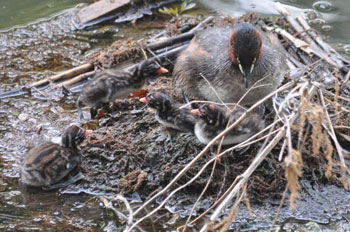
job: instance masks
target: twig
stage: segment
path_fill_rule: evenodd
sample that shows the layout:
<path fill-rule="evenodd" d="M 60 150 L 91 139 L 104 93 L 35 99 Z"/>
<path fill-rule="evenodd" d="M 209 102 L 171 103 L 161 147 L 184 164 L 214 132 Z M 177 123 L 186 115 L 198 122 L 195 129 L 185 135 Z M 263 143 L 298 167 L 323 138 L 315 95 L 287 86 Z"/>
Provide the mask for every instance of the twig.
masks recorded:
<path fill-rule="evenodd" d="M 332 96 L 333 97 L 335 97 L 336 95 L 333 93 L 324 88 L 317 82 L 315 82 L 311 83 L 320 88 L 322 88 L 323 91 L 328 94 Z M 343 100 L 349 102 L 350 102 L 350 99 L 342 97 L 343 96 L 337 96 L 337 97 L 338 99 Z"/>
<path fill-rule="evenodd" d="M 63 82 L 56 85 L 55 84 L 55 88 L 60 88 L 64 86 L 66 87 L 74 84 L 83 80 L 85 80 L 89 77 L 95 74 L 97 72 L 95 71 L 89 71 L 91 72 L 87 72 L 79 75 L 73 78 Z"/>
<path fill-rule="evenodd" d="M 245 93 L 239 100 L 237 103 L 237 105 L 240 105 L 240 102 L 244 100 L 244 99 L 252 90 L 262 87 L 269 85 L 272 85 L 270 84 L 265 84 L 257 85 L 266 79 L 269 75 L 272 75 L 270 74 L 266 74 L 266 75 L 254 83 Z"/>
<path fill-rule="evenodd" d="M 220 204 L 216 209 L 210 218 L 210 222 L 214 222 L 218 217 L 228 203 L 234 197 L 247 181 L 250 176 L 265 158 L 277 143 L 284 137 L 285 133 L 285 128 L 282 128 L 280 131 L 264 149 L 255 157 L 252 163 L 246 170 L 243 174 L 239 176 L 241 179 L 228 195 Z M 293 120 L 296 118 L 296 114 L 294 112 L 291 120 Z M 206 224 L 201 230 L 201 231 L 205 231 L 206 229 Z"/>
<path fill-rule="evenodd" d="M 278 160 L 280 163 L 282 160 L 284 151 L 286 147 L 286 140 L 284 140 L 282 145 Z"/>
<path fill-rule="evenodd" d="M 39 81 L 33 83 L 29 85 L 29 88 L 33 87 L 37 87 L 42 85 L 47 84 L 51 81 L 55 81 L 68 78 L 73 77 L 82 73 L 84 73 L 93 69 L 94 66 L 92 64 L 88 63 L 87 63 L 71 69 L 49 77 Z"/>
<path fill-rule="evenodd" d="M 208 188 L 211 181 L 213 177 L 217 162 L 218 158 L 217 156 L 216 156 L 211 173 L 206 185 L 205 186 L 200 195 L 197 199 L 193 206 L 191 211 L 186 221 L 182 231 L 185 232 L 188 224 L 191 219 L 191 217 L 197 205 L 204 194 Z"/>
<path fill-rule="evenodd" d="M 348 126 L 334 126 L 332 127 L 336 130 L 339 129 L 339 130 L 343 129 L 350 130 L 350 127 Z"/>
<path fill-rule="evenodd" d="M 211 22 L 214 18 L 213 16 L 210 16 L 204 20 L 196 25 L 196 26 L 189 30 L 188 32 L 193 32 L 200 28 L 200 27 L 204 26 L 203 24 Z M 165 35 L 165 30 L 163 30 L 163 31 L 151 38 L 150 41 L 152 41 L 161 37 Z M 181 28 L 180 27 L 180 32 L 184 32 L 184 31 L 188 30 L 188 28 L 184 28 L 189 25 L 185 25 L 185 26 Z"/>
<path fill-rule="evenodd" d="M 289 121 L 285 116 L 285 118 L 284 122 L 287 128 L 286 130 L 286 134 L 288 149 L 288 156 L 291 161 L 292 159 L 292 152 L 293 148 L 292 145 L 291 130 Z"/>
<path fill-rule="evenodd" d="M 196 31 L 198 31 L 206 23 L 208 23 L 213 20 L 213 16 L 210 16 L 198 24 L 197 25 L 189 31 L 180 35 L 165 39 L 159 42 L 155 42 L 148 45 L 147 46 L 148 49 L 152 50 L 156 50 L 160 48 L 162 48 L 186 41 L 191 40 L 194 36 Z"/>
<path fill-rule="evenodd" d="M 293 83 L 289 82 L 284 85 L 259 101 L 250 108 L 237 119 L 236 122 L 231 125 L 225 130 L 218 135 L 211 141 L 210 141 L 202 151 L 188 164 L 173 178 L 167 186 L 165 186 L 163 190 L 162 190 L 147 201 L 134 212 L 134 216 L 138 214 L 141 210 L 149 204 L 155 199 L 168 191 L 197 161 L 209 150 L 211 146 L 215 144 L 217 140 L 226 135 L 231 130 L 235 127 L 250 113 L 257 107 L 261 104 L 266 101 L 271 97 L 275 95 L 275 93 L 283 91 L 291 87 Z M 135 225 L 136 225 L 157 211 L 162 205 L 161 203 L 161 205 L 151 212 L 145 216 L 140 219 L 132 225 L 128 231 L 131 231 Z M 175 192 L 179 190 L 177 189 L 170 193 L 166 199 L 167 199 L 175 193 Z M 185 186 L 187 186 L 189 182 L 184 185 Z"/>
<path fill-rule="evenodd" d="M 280 204 L 275 217 L 274 218 L 274 219 L 270 228 L 269 231 L 273 231 L 272 230 L 276 222 L 279 215 L 280 215 L 280 211 L 283 205 L 287 192 L 288 188 L 288 183 L 284 191 L 282 198 L 280 202 Z"/>
<path fill-rule="evenodd" d="M 319 48 L 312 39 L 308 37 L 304 39 L 308 42 L 307 43 L 299 39 L 298 39 L 291 35 L 287 32 L 282 30 L 281 32 L 279 28 L 277 28 L 276 31 L 286 38 L 293 42 L 296 47 L 301 49 L 310 55 L 314 54 L 321 58 L 325 60 L 330 64 L 336 67 L 340 68 L 344 65 L 343 64 L 339 64 L 335 62 L 331 59 L 329 57 L 325 51 Z M 284 7 L 281 3 L 277 2 L 276 7 L 277 11 L 286 18 L 286 19 L 293 27 L 298 33 L 302 33 L 306 30 L 299 24 L 297 20 L 293 18 L 290 14 Z M 306 48 L 304 47 L 307 46 Z"/>
<path fill-rule="evenodd" d="M 319 45 L 334 61 L 335 62 L 342 66 L 344 65 L 343 62 L 345 62 L 349 63 L 349 61 L 345 59 L 338 53 L 328 44 L 323 41 L 321 37 L 317 35 L 316 31 L 313 30 L 307 22 L 302 16 L 297 16 L 297 19 L 302 26 L 303 26 L 305 30 L 312 31 L 314 31 L 315 35 L 316 36 L 312 36 L 312 37 Z"/>
<path fill-rule="evenodd" d="M 243 190 L 239 198 L 237 198 L 228 215 L 228 217 L 223 220 L 222 223 L 220 221 L 219 225 L 222 224 L 222 229 L 221 227 L 220 232 L 226 232 L 229 228 L 229 227 L 232 223 L 232 222 L 235 218 L 237 216 L 238 206 L 240 202 L 241 202 L 244 197 L 245 194 Z M 218 227 L 214 228 L 217 229 L 218 229 Z"/>
<path fill-rule="evenodd" d="M 273 131 L 272 130 L 277 123 L 281 121 L 279 120 L 277 120 L 259 132 L 252 136 L 248 139 L 232 147 L 227 149 L 221 153 L 220 152 L 219 157 L 223 156 L 224 154 L 236 149 L 240 149 L 255 143 L 259 141 L 264 139 L 270 135 L 272 135 L 276 133 L 280 130 L 280 128 Z M 262 134 L 266 132 L 267 131 L 269 131 L 270 132 L 266 135 L 255 140 L 255 138 L 259 137 Z"/>
<path fill-rule="evenodd" d="M 269 144 L 263 149 L 258 154 L 255 158 L 252 163 L 240 177 L 241 177 L 240 181 L 237 184 L 232 190 L 230 193 L 221 203 L 216 209 L 210 218 L 211 222 L 215 221 L 224 208 L 232 198 L 236 195 L 239 190 L 247 181 L 250 176 L 253 172 L 264 159 L 266 156 L 272 149 L 282 138 L 285 135 L 286 129 L 284 126 Z M 297 117 L 297 115 L 294 111 L 290 116 L 289 123 L 293 123 Z M 314 93 L 316 89 L 313 85 L 309 91 L 309 97 L 314 94 Z M 201 231 L 205 231 L 206 230 L 206 226 L 204 226 L 201 230 Z"/>
<path fill-rule="evenodd" d="M 347 168 L 343 154 L 341 145 L 339 143 L 336 137 L 332 123 L 328 113 L 328 111 L 323 98 L 323 94 L 321 90 L 322 89 L 318 89 L 318 93 L 320 97 L 320 100 L 325 112 L 327 121 L 328 122 L 328 126 L 330 131 L 330 135 L 333 140 L 334 143 L 336 147 L 338 155 L 340 159 L 341 163 L 344 168 Z"/>
<path fill-rule="evenodd" d="M 151 50 L 155 50 L 169 46 L 186 41 L 191 40 L 194 36 L 194 32 L 187 32 L 182 34 L 181 34 L 177 36 L 166 39 L 159 42 L 157 42 L 147 45 L 147 48 Z"/>
<path fill-rule="evenodd" d="M 187 47 L 187 45 L 183 45 L 181 46 L 176 48 L 158 55 L 155 57 L 150 58 L 147 60 L 141 62 L 154 62 L 158 60 L 163 61 L 166 59 L 170 59 L 174 57 L 180 52 Z M 138 65 L 138 63 L 127 68 L 127 70 L 128 70 L 132 69 Z"/>
<path fill-rule="evenodd" d="M 205 26 L 203 25 L 209 23 L 215 18 L 212 16 L 207 17 L 205 20 L 204 20 L 201 22 L 196 26 L 189 31 L 192 32 L 196 31 L 202 27 Z"/>
<path fill-rule="evenodd" d="M 119 216 L 121 218 L 125 220 L 127 220 L 129 226 L 132 222 L 133 218 L 132 219 L 133 215 L 132 210 L 129 203 L 128 202 L 123 196 L 119 195 L 117 195 L 116 200 L 120 200 L 123 201 L 126 207 L 129 212 L 129 217 L 126 216 L 121 212 L 114 207 L 110 205 L 110 204 L 107 199 L 103 198 L 101 198 L 102 201 L 106 208 L 110 209 L 115 212 L 115 214 Z M 144 230 L 138 226 L 135 227 L 142 232 L 144 232 Z"/>
<path fill-rule="evenodd" d="M 245 141 L 237 145 L 238 146 L 234 149 L 239 149 L 243 148 L 247 146 L 249 146 L 265 139 L 266 139 L 270 136 L 277 133 L 278 131 L 279 133 L 280 128 L 273 131 L 270 131 L 267 135 L 260 137 L 259 138 L 254 140 L 250 142 L 248 142 L 248 140 Z M 260 131 L 260 132 L 254 135 L 253 137 L 249 138 L 249 140 L 259 136 L 262 131 Z M 265 129 L 268 130 L 268 128 Z M 219 153 L 222 154 L 224 153 Z"/>
<path fill-rule="evenodd" d="M 213 205 L 208 208 L 208 209 L 195 219 L 194 220 L 190 222 L 190 224 L 194 224 L 195 223 L 202 218 L 210 211 L 220 203 L 227 195 L 233 188 L 239 180 L 239 178 L 236 178 L 231 185 L 219 199 L 215 201 Z"/>
<path fill-rule="evenodd" d="M 37 92 L 40 93 L 43 97 L 48 98 L 47 94 L 46 94 L 42 91 L 39 89 L 35 87 L 31 87 Z"/>
<path fill-rule="evenodd" d="M 286 30 L 276 27 L 265 26 L 266 29 L 270 31 L 274 31 L 291 41 L 294 45 L 296 47 L 302 50 L 308 54 L 311 55 L 315 54 L 316 52 L 310 48 L 310 45 L 304 41 L 300 39 L 296 38 L 288 32 Z"/>
<path fill-rule="evenodd" d="M 205 76 L 201 73 L 198 74 L 204 79 L 215 94 L 217 98 L 218 98 L 222 105 L 224 105 L 231 113 L 231 110 L 223 101 L 219 95 L 214 87 Z"/>

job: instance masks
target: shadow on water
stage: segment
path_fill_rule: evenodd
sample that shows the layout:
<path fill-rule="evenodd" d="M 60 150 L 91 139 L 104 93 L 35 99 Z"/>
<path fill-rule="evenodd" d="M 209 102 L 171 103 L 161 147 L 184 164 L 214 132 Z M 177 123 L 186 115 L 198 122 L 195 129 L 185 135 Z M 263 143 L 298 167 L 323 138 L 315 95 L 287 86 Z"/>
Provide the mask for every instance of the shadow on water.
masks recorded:
<path fill-rule="evenodd" d="M 75 103 L 77 96 L 65 92 L 60 89 L 55 90 L 47 89 L 34 94 L 0 100 L 0 168 L 1 172 L 0 183 L 0 229 L 16 231 L 31 230 L 97 230 L 116 231 L 118 226 L 114 217 L 108 215 L 101 202 L 93 197 L 104 193 L 93 188 L 100 183 L 73 185 L 67 188 L 53 191 L 43 191 L 37 188 L 28 188 L 18 185 L 18 165 L 21 158 L 28 150 L 48 136 L 59 136 L 64 128 L 77 118 Z M 0 33 L 0 92 L 8 91 L 14 88 L 28 84 L 85 62 L 86 56 L 102 49 L 105 45 L 110 44 L 113 40 L 131 37 L 136 38 L 142 38 L 147 33 L 157 33 L 153 30 L 142 30 L 134 28 L 129 24 L 117 25 L 106 25 L 100 28 L 92 28 L 80 31 L 73 31 L 69 23 L 76 10 L 72 9 L 51 19 L 6 31 Z M 278 222 L 284 231 L 293 231 L 300 228 L 305 230 L 314 231 L 327 225 L 327 229 L 349 229 L 349 224 L 346 215 L 348 206 L 342 202 L 350 202 L 349 194 L 341 188 L 333 187 L 318 187 L 306 186 L 307 191 L 302 193 L 305 199 L 315 191 L 324 198 L 301 201 L 297 212 L 293 213 L 289 212 L 288 207 L 284 207 Z M 267 229 L 276 212 L 279 201 L 260 204 L 253 204 L 253 209 L 256 219 L 250 219 L 247 211 L 242 209 L 236 223 L 231 228 L 243 231 L 259 230 L 263 231 Z M 343 26 L 349 22 L 349 14 L 343 17 L 337 17 L 343 5 L 336 5 L 336 13 L 322 12 L 317 13 L 333 28 L 329 33 L 335 32 L 337 36 L 329 41 L 336 43 L 350 40 L 349 35 L 340 30 L 336 24 L 338 18 Z M 186 199 L 176 198 L 182 205 L 174 203 L 166 207 L 167 211 L 181 216 L 188 214 L 191 205 L 185 205 Z M 284 1 L 294 6 L 302 8 L 311 8 L 314 1 Z M 239 15 L 249 9 L 258 9 L 257 1 L 246 1 L 248 8 L 240 7 Z M 4 6 L 8 7 L 13 5 L 9 1 L 5 1 Z M 210 5 L 209 1 L 201 1 L 203 5 Z M 224 6 L 232 1 L 220 1 Z M 13 23 L 21 24 L 25 21 L 13 21 Z M 107 178 L 117 178 L 115 173 Z M 215 8 L 222 10 L 219 3 Z M 48 16 L 52 11 L 46 11 Z M 342 196 L 341 202 L 338 196 Z M 66 1 L 71 3 L 75 1 Z"/>

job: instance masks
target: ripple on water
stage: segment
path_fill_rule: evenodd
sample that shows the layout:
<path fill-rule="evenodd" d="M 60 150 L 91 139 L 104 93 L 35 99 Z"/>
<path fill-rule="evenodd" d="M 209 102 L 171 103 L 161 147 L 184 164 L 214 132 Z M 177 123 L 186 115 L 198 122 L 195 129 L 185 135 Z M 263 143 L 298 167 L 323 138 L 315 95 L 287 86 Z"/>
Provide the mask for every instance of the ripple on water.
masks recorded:
<path fill-rule="evenodd" d="M 346 54 L 350 55 L 350 44 L 346 44 L 348 45 L 344 45 L 344 47 L 343 47 L 345 51 Z"/>
<path fill-rule="evenodd" d="M 314 5 L 312 5 L 314 9 L 319 11 L 322 12 L 329 12 L 333 10 L 334 9 L 333 4 L 327 1 L 318 1 L 314 3 L 312 4 Z"/>

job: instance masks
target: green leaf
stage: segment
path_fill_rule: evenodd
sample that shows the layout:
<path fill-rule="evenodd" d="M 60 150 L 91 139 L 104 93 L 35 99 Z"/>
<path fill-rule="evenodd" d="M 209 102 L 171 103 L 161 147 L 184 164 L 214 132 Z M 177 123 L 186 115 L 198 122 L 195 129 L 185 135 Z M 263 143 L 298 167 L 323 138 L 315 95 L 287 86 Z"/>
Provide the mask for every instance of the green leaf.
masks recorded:
<path fill-rule="evenodd" d="M 174 16 L 176 16 L 178 11 L 177 8 L 173 9 L 175 8 L 170 8 L 168 12 L 170 12 L 168 13 Z"/>
<path fill-rule="evenodd" d="M 189 10 L 195 7 L 196 5 L 196 3 L 191 3 L 189 4 L 188 4 L 184 10 L 185 12 L 185 10 Z"/>
<path fill-rule="evenodd" d="M 177 7 L 176 9 L 175 7 L 175 15 L 173 16 L 178 16 L 178 12 L 179 12 Z"/>
<path fill-rule="evenodd" d="M 187 5 L 187 1 L 184 1 L 181 5 L 181 10 L 184 11 L 182 10 L 186 9 Z"/>
<path fill-rule="evenodd" d="M 12 112 L 11 115 L 15 116 L 19 115 L 19 112 Z"/>
<path fill-rule="evenodd" d="M 168 14 L 168 12 L 164 9 L 159 9 L 158 11 L 163 14 Z"/>

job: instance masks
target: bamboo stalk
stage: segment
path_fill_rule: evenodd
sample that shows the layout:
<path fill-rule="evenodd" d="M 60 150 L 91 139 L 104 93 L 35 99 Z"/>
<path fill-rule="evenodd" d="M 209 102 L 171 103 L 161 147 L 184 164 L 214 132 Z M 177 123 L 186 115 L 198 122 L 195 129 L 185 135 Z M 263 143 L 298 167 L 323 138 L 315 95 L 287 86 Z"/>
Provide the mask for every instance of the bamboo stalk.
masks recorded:
<path fill-rule="evenodd" d="M 52 81 L 55 81 L 63 79 L 67 79 L 75 76 L 88 71 L 92 70 L 94 66 L 92 64 L 88 63 L 76 67 L 69 70 L 67 70 L 55 75 L 33 83 L 29 85 L 29 88 L 33 87 L 37 87 L 42 85 L 47 84 Z"/>
<path fill-rule="evenodd" d="M 174 44 L 190 40 L 194 37 L 194 32 L 186 32 L 186 33 L 178 35 L 178 36 L 173 37 L 157 42 L 147 45 L 147 48 L 152 50 L 156 50 L 160 48 L 163 48 L 167 46 L 174 45 Z"/>
<path fill-rule="evenodd" d="M 55 85 L 55 88 L 60 88 L 64 86 L 66 87 L 74 84 L 83 80 L 85 80 L 89 77 L 95 74 L 97 72 L 95 71 L 89 71 L 91 72 L 87 72 L 79 75 L 73 78 Z"/>

